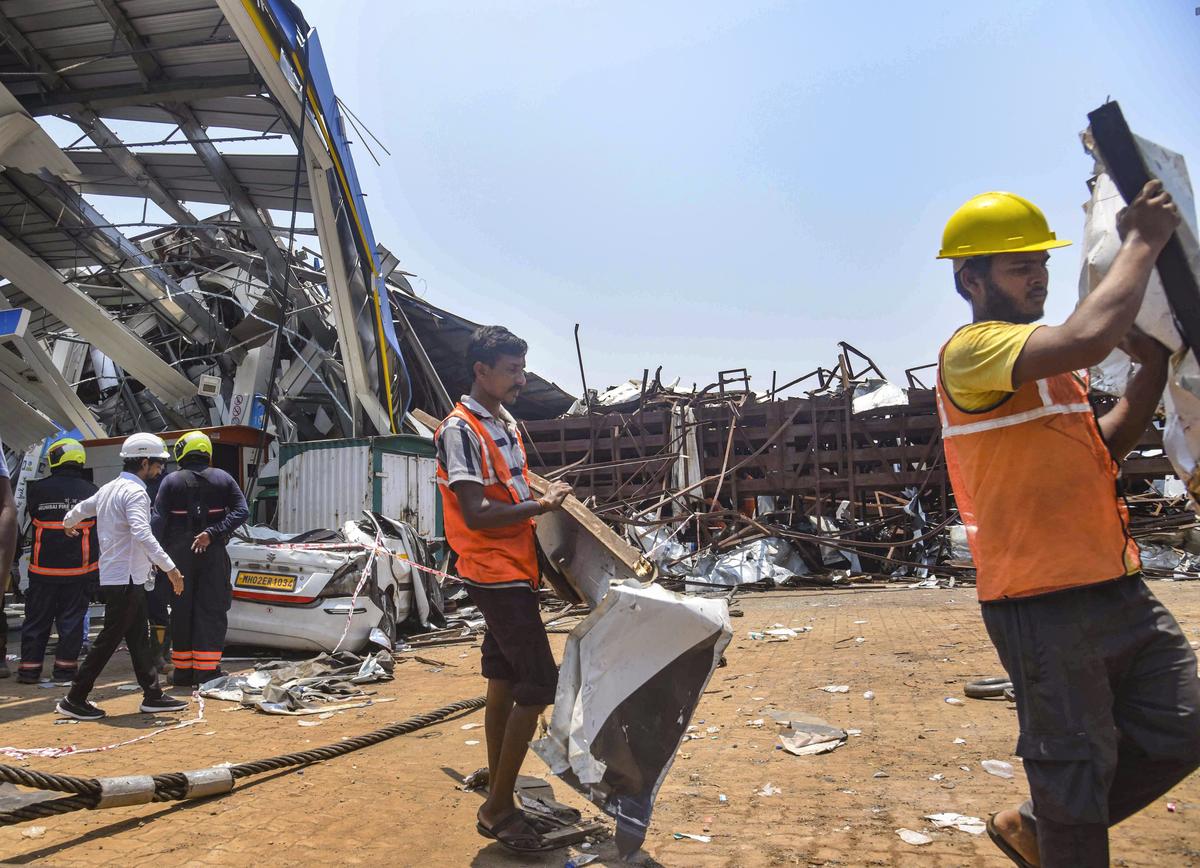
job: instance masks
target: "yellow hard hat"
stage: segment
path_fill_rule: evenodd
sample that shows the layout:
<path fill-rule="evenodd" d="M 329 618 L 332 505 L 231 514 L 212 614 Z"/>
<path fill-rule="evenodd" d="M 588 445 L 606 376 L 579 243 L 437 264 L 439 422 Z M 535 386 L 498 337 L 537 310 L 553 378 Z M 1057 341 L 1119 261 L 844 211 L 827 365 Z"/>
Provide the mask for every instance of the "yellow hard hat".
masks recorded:
<path fill-rule="evenodd" d="M 76 463 L 82 466 L 86 463 L 86 453 L 82 444 L 74 438 L 61 438 L 50 445 L 47 455 L 48 465 L 52 469 L 68 463 Z"/>
<path fill-rule="evenodd" d="M 211 460 L 213 450 L 211 440 L 203 431 L 196 430 L 188 433 L 179 438 L 174 445 L 174 455 L 176 462 L 180 462 L 187 456 L 191 454 L 202 454 L 209 460 Z"/>
<path fill-rule="evenodd" d="M 1045 216 L 1037 206 L 1023 197 L 1008 192 L 987 192 L 971 198 L 952 214 L 944 229 L 939 259 L 961 259 L 1005 253 L 1034 252 L 1067 246 L 1072 242 L 1058 239 L 1049 228 Z"/>

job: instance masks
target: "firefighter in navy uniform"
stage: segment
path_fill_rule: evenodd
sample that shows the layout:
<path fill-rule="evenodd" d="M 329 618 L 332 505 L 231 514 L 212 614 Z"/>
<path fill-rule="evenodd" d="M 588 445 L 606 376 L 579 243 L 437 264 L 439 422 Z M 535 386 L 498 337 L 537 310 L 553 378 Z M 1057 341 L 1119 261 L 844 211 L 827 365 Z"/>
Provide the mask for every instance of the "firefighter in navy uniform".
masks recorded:
<path fill-rule="evenodd" d="M 171 613 L 172 683 L 177 686 L 194 686 L 221 675 L 220 664 L 227 626 L 227 613 L 231 604 L 230 563 L 225 546 L 231 534 L 247 520 L 249 513 L 245 497 L 235 480 L 223 470 L 211 467 L 212 442 L 204 432 L 192 431 L 178 439 L 173 451 L 180 468 L 163 479 L 154 502 L 154 527 L 165 549 L 185 573 L 184 590 L 173 599 Z"/>
<path fill-rule="evenodd" d="M 54 681 L 70 681 L 74 678 L 84 637 L 84 621 L 88 606 L 98 584 L 99 570 L 99 547 L 95 520 L 81 522 L 78 536 L 68 537 L 63 530 L 63 519 L 71 508 L 95 494 L 98 488 L 82 476 L 87 456 L 81 442 L 71 438 L 62 438 L 53 443 L 48 450 L 49 476 L 30 482 L 27 488 L 26 510 L 30 519 L 31 548 L 25 618 L 22 628 L 21 655 L 17 681 L 28 684 L 40 682 L 44 657 L 52 627 L 57 626 L 58 640 L 52 674 Z"/>

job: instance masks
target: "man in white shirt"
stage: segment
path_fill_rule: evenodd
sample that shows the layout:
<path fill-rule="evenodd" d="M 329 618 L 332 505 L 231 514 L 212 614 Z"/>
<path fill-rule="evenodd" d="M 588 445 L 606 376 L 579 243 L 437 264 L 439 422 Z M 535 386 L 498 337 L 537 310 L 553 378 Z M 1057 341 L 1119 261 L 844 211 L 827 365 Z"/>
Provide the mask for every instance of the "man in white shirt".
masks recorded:
<path fill-rule="evenodd" d="M 143 695 L 140 711 L 150 713 L 184 710 L 188 703 L 165 696 L 160 686 L 150 645 L 147 613 L 146 586 L 154 564 L 166 573 L 176 593 L 183 591 L 183 576 L 153 535 L 150 520 L 150 504 L 146 482 L 159 476 L 169 455 L 162 439 L 152 434 L 138 433 L 126 439 L 119 454 L 124 460 L 124 471 L 95 494 L 70 509 L 63 521 L 68 537 L 79 533 L 77 526 L 83 519 L 95 516 L 101 554 L 99 564 L 100 598 L 105 605 L 104 626 L 78 671 L 67 696 L 57 704 L 58 713 L 80 720 L 100 720 L 106 713 L 88 700 L 88 696 L 121 640 L 125 639 Z"/>
<path fill-rule="evenodd" d="M 9 677 L 10 671 L 7 665 L 7 621 L 3 612 L 3 600 L 9 581 L 11 566 L 16 550 L 18 532 L 17 527 L 17 509 L 14 498 L 7 464 L 4 458 L 3 443 L 0 441 L 0 678 Z"/>

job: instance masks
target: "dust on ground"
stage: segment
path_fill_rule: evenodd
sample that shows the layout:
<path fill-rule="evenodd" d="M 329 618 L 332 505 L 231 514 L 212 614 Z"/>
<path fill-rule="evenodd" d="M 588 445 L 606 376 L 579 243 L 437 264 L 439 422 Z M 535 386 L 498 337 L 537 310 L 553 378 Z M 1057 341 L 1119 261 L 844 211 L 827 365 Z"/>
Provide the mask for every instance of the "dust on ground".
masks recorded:
<path fill-rule="evenodd" d="M 742 597 L 727 666 L 717 670 L 693 720 L 701 737 L 684 742 L 662 790 L 645 848 L 649 865 L 682 866 L 843 865 L 1010 866 L 987 838 L 952 829 L 934 830 L 922 815 L 950 811 L 983 818 L 1022 799 L 1026 790 L 1019 760 L 1012 755 L 1017 721 L 1007 702 L 944 700 L 961 696 L 964 681 L 1001 672 L 980 619 L 973 590 L 891 590 L 783 591 Z M 211 800 L 83 812 L 0 828 L 0 858 L 12 864 L 247 865 L 382 864 L 404 866 L 562 866 L 577 849 L 535 858 L 515 858 L 473 830 L 480 796 L 455 789 L 455 777 L 486 764 L 482 730 L 482 711 L 324 763 L 248 779 L 227 796 Z M 331 743 L 482 692 L 476 646 L 430 648 L 397 666 L 395 681 L 378 686 L 377 705 L 336 714 L 314 726 L 209 701 L 204 722 L 110 751 L 15 763 L 37 769 L 87 776 L 159 773 L 254 759 Z M 139 714 L 127 656 L 121 651 L 93 695 L 111 715 L 103 723 L 56 724 L 52 707 L 62 692 L 0 680 L 0 744 L 20 747 L 109 744 L 137 736 L 167 720 Z M 1195 776 L 1112 832 L 1113 864 L 1128 866 L 1200 866 L 1200 812 L 1200 777 Z M 831 754 L 798 758 L 777 749 L 771 710 L 803 712 L 860 732 Z M 1158 582 L 1152 588 L 1174 612 L 1191 639 L 1200 640 L 1200 586 Z M 782 643 L 752 640 L 747 633 L 776 625 L 812 629 Z M 1006 760 L 1016 767 L 1011 781 L 987 774 L 979 764 L 986 759 Z M 900 827 L 925 832 L 933 842 L 914 847 L 896 836 Z M 581 797 L 554 780 L 557 798 L 593 814 Z M 618 864 L 611 843 L 597 843 L 598 864 Z M 524 771 L 545 777 L 547 769 L 532 755 Z M 711 843 L 674 839 L 675 833 L 711 836 Z M 819 687 L 848 684 L 848 693 L 825 693 Z M 39 838 L 24 837 L 33 825 L 46 828 Z M 565 637 L 552 636 L 559 654 Z M 779 793 L 760 795 L 768 783 Z"/>

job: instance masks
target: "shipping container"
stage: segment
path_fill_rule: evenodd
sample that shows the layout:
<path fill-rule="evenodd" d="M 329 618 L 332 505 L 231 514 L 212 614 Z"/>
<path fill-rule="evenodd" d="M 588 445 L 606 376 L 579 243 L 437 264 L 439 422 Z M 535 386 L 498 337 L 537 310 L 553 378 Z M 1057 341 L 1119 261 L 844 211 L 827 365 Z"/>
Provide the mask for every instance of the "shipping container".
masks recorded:
<path fill-rule="evenodd" d="M 436 482 L 436 451 L 432 440 L 412 435 L 387 436 L 281 444 L 277 521 L 279 531 L 296 534 L 319 528 L 338 529 L 346 522 L 360 519 L 365 509 L 411 525 L 425 538 L 439 541 L 443 535 L 441 504 Z"/>

